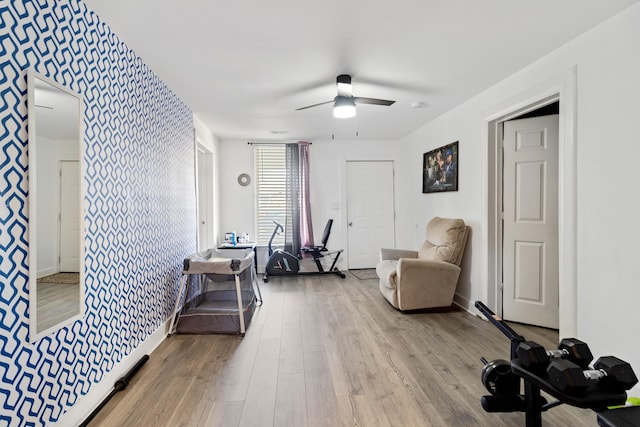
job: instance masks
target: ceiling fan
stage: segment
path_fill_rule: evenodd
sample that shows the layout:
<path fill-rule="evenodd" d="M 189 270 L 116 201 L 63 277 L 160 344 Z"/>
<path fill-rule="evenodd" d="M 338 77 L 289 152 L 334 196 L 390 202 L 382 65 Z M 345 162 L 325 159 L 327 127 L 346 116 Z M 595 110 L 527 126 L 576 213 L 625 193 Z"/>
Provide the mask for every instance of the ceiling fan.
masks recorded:
<path fill-rule="evenodd" d="M 337 96 L 332 100 L 303 107 L 296 109 L 296 111 L 302 110 L 331 103 L 334 103 L 333 114 L 335 118 L 350 118 L 356 116 L 356 104 L 368 104 L 386 106 L 394 105 L 395 101 L 374 98 L 360 97 L 354 97 L 352 93 L 351 76 L 346 74 L 337 75 L 336 81 L 337 87 Z"/>

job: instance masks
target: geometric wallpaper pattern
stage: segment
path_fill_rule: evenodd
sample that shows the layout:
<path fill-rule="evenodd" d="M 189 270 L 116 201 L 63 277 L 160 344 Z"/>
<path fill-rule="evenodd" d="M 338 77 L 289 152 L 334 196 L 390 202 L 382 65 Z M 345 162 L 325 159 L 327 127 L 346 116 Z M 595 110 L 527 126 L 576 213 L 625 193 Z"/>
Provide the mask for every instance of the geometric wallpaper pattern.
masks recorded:
<path fill-rule="evenodd" d="M 191 111 L 104 23 L 79 0 L 0 0 L 0 260 L 0 426 L 44 425 L 57 420 L 113 368 L 165 322 L 171 311 L 184 257 L 195 251 L 196 227 L 193 124 Z M 27 71 L 29 67 L 82 95 L 84 104 L 84 184 L 87 191 L 84 198 L 85 254 L 85 317 L 35 342 L 28 342 L 28 242 Z"/>

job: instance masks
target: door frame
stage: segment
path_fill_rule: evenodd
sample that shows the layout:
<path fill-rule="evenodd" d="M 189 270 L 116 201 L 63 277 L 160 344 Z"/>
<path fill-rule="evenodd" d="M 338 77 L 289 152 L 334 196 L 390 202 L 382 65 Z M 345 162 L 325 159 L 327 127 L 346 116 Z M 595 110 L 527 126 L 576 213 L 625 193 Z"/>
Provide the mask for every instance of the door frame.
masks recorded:
<path fill-rule="evenodd" d="M 361 158 L 341 157 L 340 182 L 341 202 L 333 205 L 332 210 L 340 210 L 342 242 L 341 246 L 345 251 L 345 256 L 341 257 L 340 264 L 342 269 L 348 268 L 348 253 L 349 249 L 348 240 L 348 217 L 347 188 L 348 184 L 347 179 L 347 166 L 349 162 L 391 162 L 393 173 L 393 201 L 394 213 L 393 228 L 394 242 L 397 242 L 397 238 L 398 228 L 396 222 L 396 207 L 395 203 L 396 197 L 396 179 L 395 174 L 397 163 L 394 159 L 383 156 L 381 157 L 373 156 L 370 158 Z M 341 205 L 344 209 L 339 209 Z"/>
<path fill-rule="evenodd" d="M 349 188 L 348 171 L 350 163 L 388 163 L 391 167 L 391 179 L 392 203 L 394 214 L 392 228 L 393 226 L 393 247 L 395 247 L 396 238 L 395 209 L 395 197 L 396 199 L 395 190 L 395 162 L 392 160 L 347 160 L 345 163 L 345 200 L 346 200 L 344 212 L 345 221 L 344 219 L 346 240 L 347 244 L 343 247 L 347 247 L 345 256 L 346 260 L 347 268 L 350 268 L 349 262 L 350 258 L 349 253 L 350 249 L 349 244 L 349 218 L 348 216 L 349 212 L 348 197 Z"/>
<path fill-rule="evenodd" d="M 214 214 L 214 187 L 215 183 L 214 174 L 214 152 L 208 147 L 196 136 L 195 163 L 196 208 L 197 228 L 197 250 L 206 249 L 216 245 L 215 239 Z M 208 237 L 201 236 L 200 229 L 201 231 L 200 222 L 205 220 Z M 202 219 L 200 210 L 201 202 L 205 207 L 205 213 L 206 217 Z M 206 184 L 201 181 L 204 177 L 208 177 Z M 204 163 L 204 171 L 201 170 L 200 165 Z M 203 188 L 208 190 L 203 194 Z M 203 243 L 206 247 L 200 248 Z"/>
<path fill-rule="evenodd" d="M 78 274 L 82 268 L 82 260 L 81 256 L 82 252 L 82 211 L 82 194 L 81 162 L 78 160 L 58 160 L 58 209 L 56 259 L 57 259 L 56 268 L 56 273 L 63 271 L 62 267 L 63 263 L 62 254 L 62 250 L 63 240 L 68 240 L 62 238 L 65 234 L 62 228 L 62 218 L 66 216 L 62 209 L 68 209 L 70 206 L 64 203 L 63 196 L 65 187 L 62 182 L 64 166 L 70 164 L 77 164 L 78 172 L 76 177 L 79 194 L 77 195 L 78 199 L 78 204 L 71 209 L 78 211 L 78 232 L 79 236 L 76 242 L 77 246 L 78 262 Z"/>
<path fill-rule="evenodd" d="M 486 301 L 498 313 L 502 313 L 502 295 L 501 291 L 502 259 L 502 157 L 501 145 L 503 122 L 556 101 L 560 101 L 559 120 L 559 146 L 558 217 L 559 275 L 559 336 L 577 336 L 577 234 L 576 230 L 577 212 L 577 170 L 576 159 L 577 153 L 576 124 L 577 117 L 576 78 L 577 69 L 574 67 L 555 79 L 522 93 L 487 112 L 483 124 L 487 159 L 484 182 L 486 186 L 485 197 L 484 221 L 487 232 L 487 247 L 486 256 L 487 276 Z"/>

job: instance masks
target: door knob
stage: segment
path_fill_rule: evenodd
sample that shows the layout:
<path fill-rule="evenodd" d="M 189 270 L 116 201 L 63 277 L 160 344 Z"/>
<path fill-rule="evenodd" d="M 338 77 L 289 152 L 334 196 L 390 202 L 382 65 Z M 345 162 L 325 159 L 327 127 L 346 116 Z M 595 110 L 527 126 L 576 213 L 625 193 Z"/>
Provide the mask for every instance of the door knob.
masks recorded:
<path fill-rule="evenodd" d="M 349 222 L 348 225 L 349 226 L 353 226 L 353 222 Z"/>

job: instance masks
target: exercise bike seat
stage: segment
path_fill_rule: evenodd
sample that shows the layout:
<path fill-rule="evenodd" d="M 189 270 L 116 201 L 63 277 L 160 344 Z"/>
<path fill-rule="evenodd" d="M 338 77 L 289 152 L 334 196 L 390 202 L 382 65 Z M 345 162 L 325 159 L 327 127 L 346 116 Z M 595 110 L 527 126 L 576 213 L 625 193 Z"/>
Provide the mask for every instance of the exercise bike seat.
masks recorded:
<path fill-rule="evenodd" d="M 322 244 L 318 246 L 302 247 L 300 251 L 314 255 L 314 257 L 319 257 L 324 256 L 319 252 L 325 252 L 329 250 L 326 247 L 330 235 L 333 222 L 333 219 L 329 219 L 326 224 L 323 232 L 323 236 L 321 242 Z"/>
<path fill-rule="evenodd" d="M 325 252 L 329 250 L 324 246 L 314 246 L 312 247 L 302 247 L 301 250 L 302 252 L 306 253 L 310 253 L 312 254 L 314 253 Z"/>

